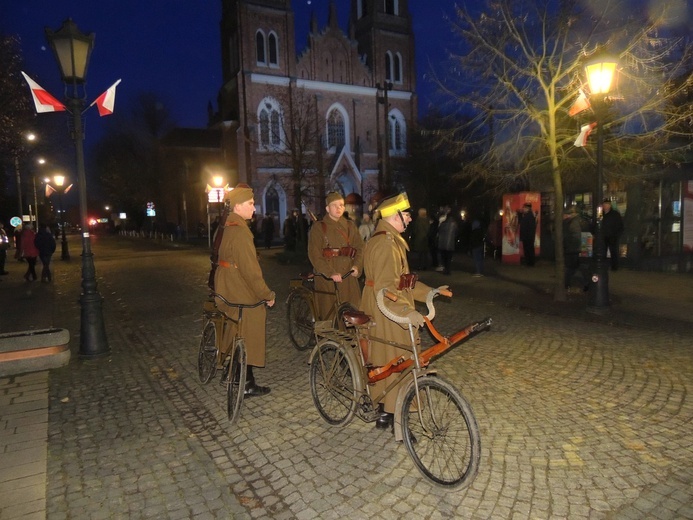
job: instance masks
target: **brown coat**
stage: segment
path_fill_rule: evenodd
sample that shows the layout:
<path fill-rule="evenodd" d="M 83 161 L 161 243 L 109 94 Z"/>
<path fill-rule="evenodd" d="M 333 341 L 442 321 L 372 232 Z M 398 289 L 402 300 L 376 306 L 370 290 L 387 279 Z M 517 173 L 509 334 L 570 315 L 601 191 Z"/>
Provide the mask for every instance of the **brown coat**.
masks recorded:
<path fill-rule="evenodd" d="M 275 293 L 268 288 L 264 280 L 253 241 L 253 236 L 246 222 L 238 214 L 230 213 L 219 250 L 219 267 L 215 274 L 215 290 L 232 303 L 253 304 L 261 300 L 275 300 Z M 266 310 L 265 305 L 252 309 L 244 309 L 241 334 L 245 339 L 248 366 L 265 366 L 265 332 Z M 217 306 L 233 318 L 238 318 L 238 309 L 229 307 L 217 298 Z M 230 345 L 232 334 L 226 334 L 223 340 L 227 349 Z"/>
<path fill-rule="evenodd" d="M 397 301 L 384 300 L 389 310 L 398 315 L 404 315 L 415 308 L 413 300 L 424 301 L 431 288 L 421 282 L 417 282 L 414 289 L 398 290 L 400 276 L 410 272 L 407 260 L 408 247 L 406 242 L 393 226 L 384 220 L 380 220 L 373 235 L 366 245 L 364 257 L 364 266 L 366 281 L 362 296 L 361 309 L 372 317 L 375 324 L 369 331 L 371 336 L 407 345 L 411 344 L 408 327 L 393 322 L 379 311 L 376 301 L 376 293 L 385 288 L 399 296 Z M 397 356 L 406 355 L 412 351 L 401 349 L 371 340 L 369 362 L 376 366 L 382 366 Z M 389 392 L 384 401 L 385 411 L 393 414 L 399 385 Z M 376 383 L 371 390 L 371 395 L 376 396 L 400 374 L 393 375 Z M 415 335 L 418 342 L 418 330 Z"/>
<path fill-rule="evenodd" d="M 343 275 L 354 267 L 358 269 L 360 276 L 363 266 L 363 259 L 364 243 L 354 223 L 342 217 L 337 221 L 326 215 L 322 221 L 315 222 L 311 227 L 308 245 L 308 255 L 316 273 L 321 273 L 329 277 L 335 274 Z M 341 301 L 351 303 L 354 307 L 358 308 L 361 296 L 361 290 L 357 278 L 350 276 L 337 285 Z M 335 299 L 331 296 L 316 294 L 319 319 L 326 319 Z M 339 256 L 332 258 L 324 258 L 323 253 L 323 248 L 339 248 L 349 246 L 357 250 L 356 256 L 352 259 L 346 256 Z M 330 292 L 334 292 L 334 283 L 319 276 L 315 276 L 315 290 Z"/>

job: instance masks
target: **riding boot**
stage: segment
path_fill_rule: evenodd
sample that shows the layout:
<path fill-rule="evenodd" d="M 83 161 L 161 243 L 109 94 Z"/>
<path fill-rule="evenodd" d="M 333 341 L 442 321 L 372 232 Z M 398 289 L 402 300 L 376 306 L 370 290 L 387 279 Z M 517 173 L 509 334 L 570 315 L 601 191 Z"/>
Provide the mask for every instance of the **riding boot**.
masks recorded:
<path fill-rule="evenodd" d="M 250 397 L 266 395 L 270 392 L 270 388 L 257 385 L 253 374 L 252 367 L 248 366 L 247 368 L 245 385 L 244 394 L 246 397 Z"/>
<path fill-rule="evenodd" d="M 379 405 L 379 416 L 376 420 L 376 425 L 375 423 L 376 428 L 380 429 L 384 429 L 391 428 L 393 424 L 394 414 L 390 413 L 384 411 L 384 406 L 381 402 Z"/>

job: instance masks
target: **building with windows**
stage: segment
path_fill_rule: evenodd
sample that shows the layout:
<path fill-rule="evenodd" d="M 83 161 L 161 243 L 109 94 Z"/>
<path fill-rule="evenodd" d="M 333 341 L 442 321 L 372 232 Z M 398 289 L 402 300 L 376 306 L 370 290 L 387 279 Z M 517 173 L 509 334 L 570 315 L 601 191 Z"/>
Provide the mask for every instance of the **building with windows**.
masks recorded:
<path fill-rule="evenodd" d="M 339 27 L 335 2 L 331 4 L 327 25 L 319 29 L 317 18 L 312 19 L 305 49 L 297 53 L 294 18 L 290 0 L 223 0 L 221 30 L 223 83 L 218 96 L 218 112 L 213 115 L 212 128 L 221 128 L 223 135 L 223 154 L 228 166 L 230 183 L 244 182 L 254 187 L 258 214 L 276 213 L 282 222 L 288 212 L 300 207 L 321 213 L 324 207 L 324 195 L 336 189 L 355 202 L 352 211 L 361 212 L 360 201 L 368 202 L 396 186 L 407 156 L 408 134 L 416 125 L 417 107 L 413 31 L 406 0 L 351 0 L 348 35 Z"/>

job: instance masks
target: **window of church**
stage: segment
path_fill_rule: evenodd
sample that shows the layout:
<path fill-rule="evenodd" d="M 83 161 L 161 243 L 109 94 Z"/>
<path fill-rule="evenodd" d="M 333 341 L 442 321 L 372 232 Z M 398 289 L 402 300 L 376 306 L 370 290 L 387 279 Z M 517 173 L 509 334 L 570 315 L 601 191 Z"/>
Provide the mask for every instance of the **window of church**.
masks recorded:
<path fill-rule="evenodd" d="M 394 156 L 400 156 L 406 154 L 406 125 L 403 115 L 397 110 L 390 113 L 388 118 L 389 148 L 390 154 Z"/>
<path fill-rule="evenodd" d="M 281 143 L 280 136 L 281 129 L 280 128 L 280 119 L 278 110 L 272 110 L 270 118 L 270 129 L 271 133 L 270 138 L 270 142 L 273 147 L 279 147 Z"/>
<path fill-rule="evenodd" d="M 266 98 L 260 104 L 258 115 L 258 124 L 259 128 L 258 133 L 259 144 L 259 149 L 264 150 L 272 150 L 282 148 L 282 118 L 278 103 L 273 98 Z"/>
<path fill-rule="evenodd" d="M 330 113 L 327 120 L 328 140 L 327 145 L 328 149 L 333 148 L 337 151 L 345 145 L 345 124 L 343 116 L 337 109 L 333 109 Z"/>
<path fill-rule="evenodd" d="M 268 40 L 269 62 L 270 66 L 278 66 L 278 42 L 277 37 L 275 33 L 270 33 Z"/>
<path fill-rule="evenodd" d="M 393 70 L 393 81 L 396 83 L 402 83 L 402 65 L 401 67 L 402 60 L 401 56 L 398 52 L 394 57 Z"/>
<path fill-rule="evenodd" d="M 385 55 L 385 75 L 386 81 L 392 81 L 392 58 L 391 54 L 388 50 Z"/>
<path fill-rule="evenodd" d="M 384 2 L 384 9 L 386 14 L 397 15 L 399 14 L 399 9 L 398 0 L 383 0 Z"/>
<path fill-rule="evenodd" d="M 256 36 L 256 57 L 258 65 L 266 65 L 265 44 L 265 34 L 261 31 L 257 31 Z"/>

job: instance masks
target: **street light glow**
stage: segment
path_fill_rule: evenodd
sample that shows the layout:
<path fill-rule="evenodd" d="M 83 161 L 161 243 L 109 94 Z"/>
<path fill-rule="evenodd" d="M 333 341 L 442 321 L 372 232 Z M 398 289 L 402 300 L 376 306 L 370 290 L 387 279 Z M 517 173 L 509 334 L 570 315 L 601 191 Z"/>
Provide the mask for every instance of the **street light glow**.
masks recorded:
<path fill-rule="evenodd" d="M 588 63 L 585 67 L 585 72 L 589 84 L 591 95 L 605 95 L 610 91 L 615 74 L 617 63 L 614 59 L 607 58 Z"/>

